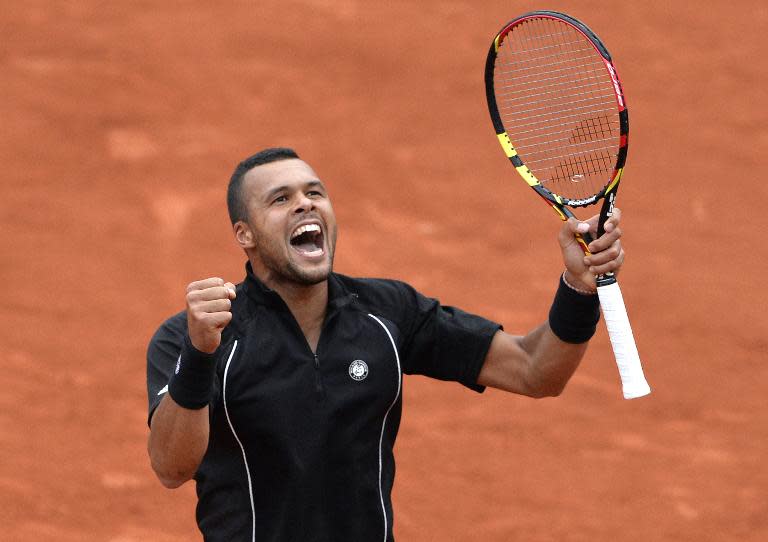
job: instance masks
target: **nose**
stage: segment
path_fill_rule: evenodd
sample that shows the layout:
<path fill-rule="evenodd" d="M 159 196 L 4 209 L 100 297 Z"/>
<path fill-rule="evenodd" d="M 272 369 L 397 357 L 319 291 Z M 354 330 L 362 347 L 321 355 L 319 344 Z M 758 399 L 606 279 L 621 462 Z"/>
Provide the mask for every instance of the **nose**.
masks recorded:
<path fill-rule="evenodd" d="M 309 198 L 306 194 L 302 193 L 298 196 L 297 204 L 294 212 L 298 214 L 306 212 L 314 209 L 314 204 L 311 198 Z"/>

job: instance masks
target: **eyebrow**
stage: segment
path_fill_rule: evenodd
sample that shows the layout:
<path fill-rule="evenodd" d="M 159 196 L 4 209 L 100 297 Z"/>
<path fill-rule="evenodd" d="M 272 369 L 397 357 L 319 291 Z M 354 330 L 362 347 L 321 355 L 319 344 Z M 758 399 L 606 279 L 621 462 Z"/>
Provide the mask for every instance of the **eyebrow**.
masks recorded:
<path fill-rule="evenodd" d="M 291 187 L 287 185 L 282 185 L 277 187 L 276 187 L 266 193 L 264 197 L 264 201 L 269 201 L 280 192 L 286 191 L 291 189 Z M 312 180 L 307 182 L 303 186 L 303 188 L 313 188 L 318 187 L 324 190 L 325 188 L 322 182 L 318 180 Z"/>

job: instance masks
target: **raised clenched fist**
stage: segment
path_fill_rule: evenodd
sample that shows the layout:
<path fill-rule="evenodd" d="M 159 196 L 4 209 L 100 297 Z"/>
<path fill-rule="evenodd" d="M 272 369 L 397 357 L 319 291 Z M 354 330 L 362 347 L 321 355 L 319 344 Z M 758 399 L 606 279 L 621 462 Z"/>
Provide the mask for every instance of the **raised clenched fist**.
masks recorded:
<path fill-rule="evenodd" d="M 187 308 L 188 332 L 192 344 L 197 350 L 207 353 L 213 353 L 220 345 L 222 332 L 232 319 L 231 302 L 236 296 L 234 285 L 219 278 L 210 278 L 190 283 L 187 287 L 186 302 Z"/>

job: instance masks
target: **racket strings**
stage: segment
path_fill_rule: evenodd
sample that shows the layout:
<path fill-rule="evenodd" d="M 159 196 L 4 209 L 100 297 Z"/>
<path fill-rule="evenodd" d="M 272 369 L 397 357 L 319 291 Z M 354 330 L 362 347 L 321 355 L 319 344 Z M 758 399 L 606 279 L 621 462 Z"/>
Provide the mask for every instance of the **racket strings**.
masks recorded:
<path fill-rule="evenodd" d="M 610 120 L 606 115 L 599 117 L 593 117 L 582 121 L 574 127 L 569 122 L 568 124 L 571 129 L 557 132 L 557 134 L 568 133 L 570 137 L 564 138 L 551 139 L 549 143 L 555 144 L 574 143 L 605 143 L 609 145 L 615 141 Z M 538 151 L 531 151 L 528 155 L 549 151 L 546 149 Z M 580 153 L 568 153 L 567 156 L 573 156 Z M 528 146 L 531 148 L 537 147 L 533 144 Z M 525 140 L 525 138 L 521 138 L 517 141 Z"/>
<path fill-rule="evenodd" d="M 517 91 L 501 92 L 498 97 L 503 98 L 506 103 L 511 105 L 511 102 L 525 100 L 529 100 L 534 97 L 541 96 L 552 96 L 556 97 L 560 95 L 562 88 L 567 85 L 561 81 L 556 84 L 550 85 L 545 85 L 539 84 L 537 90 L 541 92 L 535 93 L 531 93 L 528 91 Z M 568 85 L 569 89 L 574 90 L 578 89 L 591 88 L 592 85 Z M 517 94 L 523 94 L 523 96 L 517 97 L 509 97 Z M 605 96 L 611 97 L 613 95 L 609 93 Z M 556 89 L 554 90 L 546 90 L 548 89 Z"/>
<path fill-rule="evenodd" d="M 520 157 L 548 190 L 572 200 L 585 199 L 599 192 L 610 180 L 616 161 L 620 138 L 616 99 L 604 62 L 588 40 L 568 24 L 548 18 L 528 19 L 512 29 L 500 45 L 495 66 L 494 89 L 500 116 L 507 132 Z"/>
<path fill-rule="evenodd" d="M 527 154 L 529 167 L 549 169 L 553 181 L 570 181 L 568 195 L 573 199 L 589 195 L 584 190 L 596 171 L 604 155 L 595 156 L 594 149 L 580 150 L 566 149 L 562 142 L 564 138 L 549 138 L 543 141 L 539 133 L 539 141 L 528 142 L 527 146 L 538 147 L 529 151 L 536 154 L 536 160 Z M 561 94 L 572 95 L 573 91 L 568 79 L 574 70 L 589 70 L 593 67 L 585 63 L 584 48 L 574 46 L 574 40 L 560 39 L 565 33 L 561 31 L 556 33 L 543 34 L 544 38 L 559 40 L 558 47 L 547 47 L 549 56 L 554 52 L 556 61 L 552 62 L 542 61 L 541 55 L 530 55 L 529 60 L 534 62 L 539 72 L 552 76 L 566 78 L 566 89 L 561 89 Z M 577 112 L 566 101 L 556 99 L 554 104 L 548 103 L 545 107 L 553 110 L 548 114 L 552 117 L 556 117 L 560 111 L 569 111 L 565 118 L 575 121 L 584 113 L 590 110 L 590 105 L 579 107 Z M 533 30 L 539 31 L 543 25 L 537 23 L 536 28 L 525 28 L 526 32 L 523 36 L 534 36 L 533 39 L 522 39 L 530 43 L 542 40 L 542 36 L 534 34 Z M 589 85 L 580 85 L 588 103 L 593 103 L 592 81 L 588 80 Z M 559 145 L 560 151 L 557 156 L 558 161 L 552 161 L 550 151 L 554 145 Z M 536 82 L 537 78 L 532 76 L 530 66 L 526 66 L 522 76 Z M 545 124 L 546 118 L 540 114 L 535 116 L 537 124 Z M 566 189 L 555 185 L 548 188 L 556 192 L 565 193 Z M 538 177 L 547 179 L 541 172 Z M 562 55 L 563 49 L 567 50 L 567 55 Z M 541 46 L 533 48 L 542 50 Z M 528 110 L 540 108 L 529 107 Z M 522 124 L 518 121 L 515 126 Z M 529 116 L 521 118 L 527 120 Z"/>
<path fill-rule="evenodd" d="M 567 110 L 574 113 L 567 115 L 559 115 L 559 119 L 573 117 L 579 118 L 583 117 L 583 111 L 586 110 L 592 112 L 610 111 L 610 109 L 605 109 L 595 110 L 594 105 L 594 96 L 589 98 L 567 102 L 563 102 L 561 98 L 556 101 L 558 105 L 565 106 L 577 103 L 589 102 L 587 105 L 574 107 L 571 107 Z M 549 112 L 545 114 L 537 114 L 527 117 L 520 117 L 519 120 L 541 119 L 541 117 L 557 115 L 557 113 L 552 111 L 552 105 L 548 104 L 544 101 L 535 103 L 541 107 L 529 107 L 526 111 L 526 113 L 545 110 Z M 513 105 L 499 108 L 500 112 L 507 110 L 513 109 Z M 531 124 L 538 124 L 538 120 Z M 527 126 L 524 122 L 521 126 Z M 515 111 L 518 108 L 514 107 Z"/>
<path fill-rule="evenodd" d="M 564 82 L 562 76 L 557 76 L 555 77 L 546 77 L 532 82 L 537 84 L 538 90 L 548 88 L 556 88 L 568 85 L 568 81 Z M 524 89 L 522 90 L 516 90 L 504 92 L 499 92 L 498 96 L 509 96 L 513 94 L 524 94 L 528 95 L 531 91 L 528 89 Z M 555 84 L 549 85 L 540 84 L 544 81 L 557 81 Z M 583 66 L 574 66 L 575 68 L 592 66 L 587 64 L 586 64 Z M 586 88 L 591 88 L 593 84 L 585 85 Z M 510 78 L 506 81 L 501 81 L 507 83 L 512 81 Z M 560 90 L 554 92 L 560 92 Z"/>
<path fill-rule="evenodd" d="M 569 58 L 565 60 L 559 60 L 547 63 L 535 63 L 535 61 L 529 59 L 516 61 L 513 65 L 517 71 L 523 71 L 528 70 L 533 73 L 525 75 L 520 75 L 517 77 L 526 78 L 536 77 L 540 75 L 542 69 L 549 68 L 546 73 L 553 73 L 569 71 L 575 67 L 582 67 L 591 66 L 591 60 L 593 55 L 586 54 L 586 56 Z M 573 62 L 584 61 L 584 64 L 574 66 Z M 578 52 L 591 53 L 587 50 L 583 49 Z M 533 64 L 527 67 L 521 65 L 527 63 Z M 561 69 L 554 66 L 563 66 Z"/>

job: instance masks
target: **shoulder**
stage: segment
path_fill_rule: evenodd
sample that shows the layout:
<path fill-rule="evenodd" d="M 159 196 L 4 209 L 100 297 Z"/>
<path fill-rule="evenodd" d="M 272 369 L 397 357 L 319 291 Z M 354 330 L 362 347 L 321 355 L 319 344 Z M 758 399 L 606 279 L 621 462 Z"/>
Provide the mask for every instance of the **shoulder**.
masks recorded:
<path fill-rule="evenodd" d="M 171 341 L 176 342 L 183 338 L 187 328 L 187 318 L 186 311 L 181 311 L 166 319 L 156 330 L 150 341 L 150 346 L 165 341 Z"/>
<path fill-rule="evenodd" d="M 165 320 L 160 327 L 158 331 L 163 330 L 174 333 L 181 331 L 182 333 L 186 329 L 187 323 L 187 315 L 186 311 L 180 311 Z"/>
<path fill-rule="evenodd" d="M 384 278 L 365 278 L 349 277 L 344 275 L 334 274 L 348 292 L 355 295 L 359 304 L 368 311 L 386 316 L 393 319 L 400 319 L 417 309 L 421 301 L 425 298 L 410 285 L 402 281 Z"/>
<path fill-rule="evenodd" d="M 383 278 L 351 277 L 339 274 L 333 274 L 350 293 L 357 294 L 358 297 L 368 299 L 385 301 L 389 300 L 398 301 L 404 296 L 408 296 L 415 292 L 414 288 L 408 284 L 399 280 Z"/>

